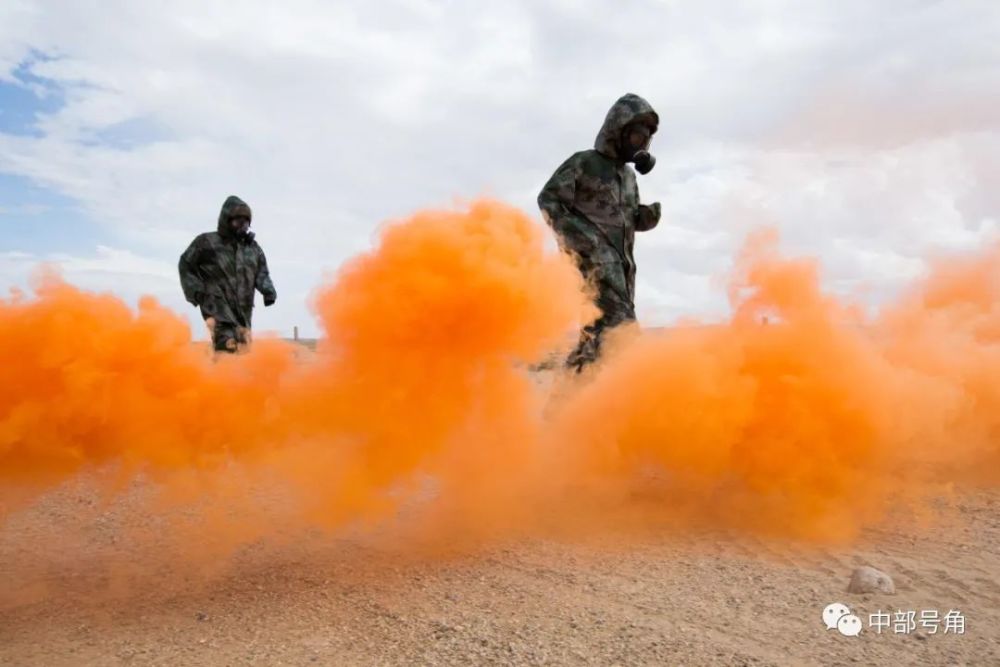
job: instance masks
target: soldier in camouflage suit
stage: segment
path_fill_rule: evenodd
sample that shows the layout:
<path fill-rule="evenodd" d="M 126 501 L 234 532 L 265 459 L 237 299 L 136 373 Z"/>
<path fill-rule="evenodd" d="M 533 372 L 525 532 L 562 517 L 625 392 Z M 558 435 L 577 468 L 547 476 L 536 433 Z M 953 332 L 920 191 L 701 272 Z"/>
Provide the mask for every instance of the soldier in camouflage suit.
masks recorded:
<path fill-rule="evenodd" d="M 199 308 L 212 336 L 214 349 L 219 352 L 235 352 L 249 344 L 255 290 L 262 292 L 265 307 L 272 305 L 276 299 L 276 292 L 270 277 L 264 253 L 249 230 L 252 214 L 248 205 L 235 195 L 225 200 L 219 215 L 217 231 L 198 235 L 179 259 L 179 269 L 181 285 L 186 299 Z"/>
<path fill-rule="evenodd" d="M 652 230 L 660 219 L 660 204 L 640 205 L 635 173 L 627 163 L 632 162 L 640 173 L 646 174 L 656 162 L 648 152 L 649 143 L 658 126 L 658 116 L 646 100 L 634 94 L 626 94 L 612 106 L 596 139 L 595 148 L 575 153 L 558 168 L 538 196 L 538 203 L 547 222 L 556 234 L 562 249 L 572 255 L 584 277 L 596 292 L 596 304 L 601 312 L 600 318 L 583 329 L 578 345 L 566 360 L 566 365 L 578 371 L 597 358 L 605 330 L 635 319 L 634 296 L 636 267 L 633 255 L 634 232 Z"/>

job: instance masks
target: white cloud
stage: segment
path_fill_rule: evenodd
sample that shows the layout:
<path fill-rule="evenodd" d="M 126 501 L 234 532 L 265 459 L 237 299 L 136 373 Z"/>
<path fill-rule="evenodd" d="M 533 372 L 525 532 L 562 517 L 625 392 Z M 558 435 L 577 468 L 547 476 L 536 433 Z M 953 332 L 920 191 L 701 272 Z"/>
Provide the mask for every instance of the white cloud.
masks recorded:
<path fill-rule="evenodd" d="M 162 261 L 139 256 L 127 250 L 97 246 L 93 253 L 86 255 L 71 255 L 64 253 L 52 253 L 42 254 L 14 251 L 0 253 L 0 283 L 21 288 L 29 287 L 31 275 L 43 265 L 56 270 L 65 279 L 74 284 L 83 286 L 92 291 L 117 293 L 134 305 L 140 296 L 148 294 L 171 306 L 180 308 L 184 298 L 178 300 L 175 295 L 178 279 L 175 274 L 175 268 Z"/>
<path fill-rule="evenodd" d="M 902 0 L 891 2 L 632 3 L 515 1 L 493 6 L 420 0 L 282 3 L 183 1 L 161 4 L 104 1 L 99 5 L 11 0 L 0 7 L 0 81 L 35 52 L 49 56 L 27 66 L 34 75 L 55 81 L 65 94 L 66 106 L 39 121 L 42 137 L 0 136 L 0 171 L 24 175 L 78 201 L 122 249 L 169 269 L 193 234 L 211 228 L 224 196 L 235 192 L 248 200 L 279 291 L 279 305 L 262 313 L 258 326 L 275 329 L 307 326 L 306 295 L 322 276 L 368 244 L 379 221 L 419 208 L 485 193 L 504 198 L 535 215 L 534 196 L 554 168 L 573 151 L 589 146 L 609 104 L 626 90 L 642 93 L 661 111 L 662 129 L 654 144 L 660 165 L 639 183 L 645 198 L 664 202 L 662 227 L 638 238 L 640 316 L 651 321 L 718 312 L 725 300 L 716 283 L 749 226 L 765 223 L 780 227 L 791 248 L 823 257 L 829 286 L 842 291 L 870 283 L 873 298 L 890 293 L 920 269 L 922 256 L 933 250 L 971 248 L 996 234 L 1000 196 L 994 184 L 1000 144 L 1000 6 L 990 0 L 943 3 Z M 139 263 L 81 248 L 73 275 L 89 285 L 101 285 L 95 262 L 142 274 Z M 132 122 L 153 139 L 119 144 L 107 137 Z M 150 288 L 180 296 L 162 274 L 146 274 Z M 22 279 L 28 263 L 4 264 L 4 280 Z"/>

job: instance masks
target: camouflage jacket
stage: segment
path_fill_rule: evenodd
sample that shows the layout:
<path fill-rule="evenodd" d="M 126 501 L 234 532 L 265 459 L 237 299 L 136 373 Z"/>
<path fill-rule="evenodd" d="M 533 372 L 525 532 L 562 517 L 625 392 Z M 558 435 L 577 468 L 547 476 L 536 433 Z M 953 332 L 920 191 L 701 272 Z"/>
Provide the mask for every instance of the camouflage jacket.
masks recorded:
<path fill-rule="evenodd" d="M 238 213 L 250 216 L 251 212 L 247 204 L 237 197 L 231 196 L 226 199 L 220 212 L 217 231 L 199 234 L 180 257 L 179 265 L 180 281 L 186 300 L 199 307 L 204 318 L 213 317 L 218 322 L 247 327 L 251 326 L 255 289 L 263 293 L 265 305 L 270 305 L 276 298 L 276 292 L 270 277 L 264 253 L 251 234 L 238 239 L 229 228 L 229 218 Z"/>
<path fill-rule="evenodd" d="M 634 301 L 635 263 L 633 255 L 634 232 L 654 229 L 660 218 L 660 204 L 649 206 L 640 204 L 635 171 L 620 158 L 620 143 L 623 128 L 630 122 L 645 117 L 658 125 L 658 116 L 645 99 L 633 94 L 627 94 L 618 100 L 609 111 L 597 137 L 594 149 L 578 152 L 567 159 L 556 171 L 538 195 L 538 204 L 547 222 L 554 229 L 562 248 L 573 255 L 585 276 L 595 278 L 621 294 L 621 298 L 630 302 Z"/>

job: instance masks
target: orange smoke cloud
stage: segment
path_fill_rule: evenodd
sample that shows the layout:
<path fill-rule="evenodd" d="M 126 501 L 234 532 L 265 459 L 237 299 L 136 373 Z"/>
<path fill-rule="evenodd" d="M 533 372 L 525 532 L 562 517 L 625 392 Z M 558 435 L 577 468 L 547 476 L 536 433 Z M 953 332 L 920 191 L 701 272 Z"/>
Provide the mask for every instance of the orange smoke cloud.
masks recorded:
<path fill-rule="evenodd" d="M 162 480 L 193 471 L 228 471 L 234 462 L 283 481 L 295 497 L 295 510 L 330 525 L 394 507 L 416 474 L 436 473 L 444 481 L 446 461 L 459 457 L 470 470 L 490 459 L 509 461 L 524 421 L 534 389 L 521 364 L 537 360 L 593 311 L 582 295 L 579 277 L 566 259 L 543 250 L 542 229 L 512 208 L 484 201 L 461 213 L 425 213 L 385 229 L 376 252 L 357 258 L 342 270 L 337 283 L 319 291 L 314 304 L 327 333 L 320 354 L 308 364 L 296 364 L 291 345 L 261 340 L 249 356 L 212 362 L 190 339 L 186 323 L 151 300 L 143 300 L 136 314 L 113 296 L 87 294 L 50 276 L 41 277 L 33 300 L 18 295 L 0 305 L 0 362 L 14 380 L 0 391 L 0 480 L 11 504 L 12 489 L 45 489 L 82 471 L 113 465 L 118 479 L 142 472 Z M 482 449 L 488 439 L 510 434 L 493 452 Z M 454 452 L 470 434 L 470 451 Z"/>
<path fill-rule="evenodd" d="M 604 517 L 629 512 L 766 533 L 840 539 L 881 516 L 892 498 L 917 498 L 941 483 L 989 480 L 1000 458 L 1000 313 L 999 248 L 974 259 L 950 262 L 872 321 L 821 291 L 814 262 L 784 260 L 767 234 L 751 239 L 738 261 L 731 285 L 732 317 L 718 325 L 615 335 L 603 364 L 579 383 L 564 377 L 550 393 L 527 366 L 565 345 L 569 333 L 594 314 L 572 262 L 543 248 L 543 229 L 509 206 L 479 201 L 463 211 L 421 213 L 385 228 L 375 249 L 344 266 L 334 283 L 317 291 L 313 305 L 326 333 L 316 356 L 302 361 L 289 344 L 261 339 L 249 355 L 212 362 L 180 318 L 147 299 L 134 311 L 112 296 L 88 294 L 49 276 L 41 277 L 32 298 L 16 295 L 0 304 L 0 363 L 11 380 L 0 387 L 0 498 L 11 513 L 25 500 L 85 473 L 120 482 L 141 474 L 172 490 L 173 501 L 203 502 L 209 497 L 254 507 L 240 516 L 251 526 L 241 539 L 268 533 L 271 519 L 334 527 L 411 512 L 415 523 L 450 536 L 540 529 L 552 524 L 594 529 Z M 264 487 L 281 499 L 245 499 Z M 212 524 L 226 526 L 229 514 L 219 511 Z"/>
<path fill-rule="evenodd" d="M 891 499 L 912 500 L 935 489 L 935 484 L 960 482 L 995 474 L 1000 457 L 1000 286 L 1000 246 L 980 257 L 941 264 L 925 283 L 914 288 L 873 322 L 820 290 L 816 263 L 781 259 L 773 235 L 754 236 L 739 259 L 730 290 L 734 315 L 721 326 L 680 328 L 621 343 L 614 358 L 561 414 L 560 439 L 582 453 L 575 476 L 588 476 L 597 487 L 608 487 L 608 480 L 634 480 L 645 465 L 665 475 L 655 492 L 659 507 L 674 515 L 715 525 L 818 538 L 845 538 L 886 513 Z M 762 325 L 765 315 L 776 323 Z"/>

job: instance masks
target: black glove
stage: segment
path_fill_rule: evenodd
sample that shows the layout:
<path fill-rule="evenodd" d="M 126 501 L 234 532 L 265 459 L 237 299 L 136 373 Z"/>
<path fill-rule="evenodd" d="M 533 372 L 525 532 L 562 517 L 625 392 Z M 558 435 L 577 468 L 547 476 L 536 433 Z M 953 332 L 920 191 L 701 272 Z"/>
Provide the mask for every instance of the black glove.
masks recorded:
<path fill-rule="evenodd" d="M 639 205 L 635 223 L 636 231 L 647 231 L 656 227 L 661 217 L 661 205 L 658 201 L 649 205 Z"/>
<path fill-rule="evenodd" d="M 264 307 L 268 307 L 274 304 L 276 300 L 276 295 L 268 295 L 264 297 Z"/>

